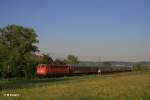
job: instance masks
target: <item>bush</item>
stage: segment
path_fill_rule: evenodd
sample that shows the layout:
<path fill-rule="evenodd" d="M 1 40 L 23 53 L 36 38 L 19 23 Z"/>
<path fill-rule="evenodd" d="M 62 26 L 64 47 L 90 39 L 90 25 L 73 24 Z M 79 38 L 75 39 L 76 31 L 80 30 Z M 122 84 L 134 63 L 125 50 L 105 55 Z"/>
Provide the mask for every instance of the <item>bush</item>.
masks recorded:
<path fill-rule="evenodd" d="M 133 70 L 138 71 L 139 70 L 143 70 L 143 68 L 142 64 L 137 64 L 133 65 Z"/>

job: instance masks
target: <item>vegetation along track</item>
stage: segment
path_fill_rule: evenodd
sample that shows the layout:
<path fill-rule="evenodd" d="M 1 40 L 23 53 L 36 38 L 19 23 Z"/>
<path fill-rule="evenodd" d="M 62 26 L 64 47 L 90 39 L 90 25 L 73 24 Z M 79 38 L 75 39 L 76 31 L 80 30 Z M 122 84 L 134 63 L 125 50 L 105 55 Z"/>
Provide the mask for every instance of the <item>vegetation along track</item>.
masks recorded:
<path fill-rule="evenodd" d="M 86 75 L 80 76 L 66 77 L 46 79 L 39 79 L 31 81 L 23 82 L 24 84 L 21 88 L 14 88 L 4 89 L 0 91 L 0 98 L 3 99 L 21 99 L 37 100 L 35 99 L 44 100 L 48 99 L 57 100 L 85 100 L 150 100 L 150 69 L 145 71 L 131 72 L 114 74 L 110 75 L 99 76 L 97 75 Z M 8 93 L 13 94 L 19 94 L 19 96 L 14 97 L 10 96 L 8 97 L 3 95 Z M 1 81 L 1 83 L 3 83 L 7 84 L 10 82 Z M 15 83 L 12 82 L 11 86 Z"/>

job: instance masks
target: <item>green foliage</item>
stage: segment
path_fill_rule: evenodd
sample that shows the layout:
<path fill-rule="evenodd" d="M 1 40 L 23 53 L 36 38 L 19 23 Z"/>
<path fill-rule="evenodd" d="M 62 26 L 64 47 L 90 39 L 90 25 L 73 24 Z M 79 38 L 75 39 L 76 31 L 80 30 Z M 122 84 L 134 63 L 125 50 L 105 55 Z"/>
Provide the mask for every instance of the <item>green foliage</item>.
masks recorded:
<path fill-rule="evenodd" d="M 56 58 L 58 59 L 55 59 L 54 63 L 57 64 L 75 64 L 79 63 L 78 59 L 79 58 L 73 55 L 69 55 L 68 54 L 67 59 L 63 59 L 63 60 Z"/>
<path fill-rule="evenodd" d="M 21 75 L 19 74 L 24 73 L 26 77 L 28 75 L 25 73 L 31 73 L 33 68 L 31 67 L 34 65 L 34 61 L 30 59 L 33 53 L 37 51 L 38 49 L 36 45 L 34 44 L 38 43 L 37 36 L 34 30 L 30 28 L 23 27 L 18 25 L 9 25 L 1 29 L 0 30 L 0 64 L 1 68 L 0 69 L 2 74 L 3 71 L 5 77 L 16 76 Z"/>
<path fill-rule="evenodd" d="M 53 61 L 52 57 L 51 57 L 47 54 L 43 54 L 43 59 L 42 63 L 45 64 L 49 64 L 53 63 Z"/>
<path fill-rule="evenodd" d="M 67 60 L 66 60 L 68 64 L 75 64 L 79 63 L 78 59 L 79 58 L 73 55 L 68 55 L 67 58 Z"/>
<path fill-rule="evenodd" d="M 106 61 L 102 63 L 104 64 L 102 65 L 107 66 L 111 66 L 111 62 Z"/>
<path fill-rule="evenodd" d="M 143 70 L 143 66 L 140 64 L 134 64 L 133 66 L 133 70 L 138 71 L 139 70 Z"/>
<path fill-rule="evenodd" d="M 67 61 L 63 60 L 57 58 L 54 60 L 54 64 L 66 64 L 66 62 Z"/>

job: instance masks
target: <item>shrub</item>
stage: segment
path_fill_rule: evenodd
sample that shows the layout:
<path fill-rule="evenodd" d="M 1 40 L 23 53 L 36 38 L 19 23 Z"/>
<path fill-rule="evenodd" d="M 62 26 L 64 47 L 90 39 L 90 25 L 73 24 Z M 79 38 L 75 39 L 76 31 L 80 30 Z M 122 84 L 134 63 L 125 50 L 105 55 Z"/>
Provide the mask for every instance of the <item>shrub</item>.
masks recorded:
<path fill-rule="evenodd" d="M 139 70 L 143 70 L 143 68 L 142 64 L 134 64 L 133 66 L 133 70 L 138 71 Z"/>

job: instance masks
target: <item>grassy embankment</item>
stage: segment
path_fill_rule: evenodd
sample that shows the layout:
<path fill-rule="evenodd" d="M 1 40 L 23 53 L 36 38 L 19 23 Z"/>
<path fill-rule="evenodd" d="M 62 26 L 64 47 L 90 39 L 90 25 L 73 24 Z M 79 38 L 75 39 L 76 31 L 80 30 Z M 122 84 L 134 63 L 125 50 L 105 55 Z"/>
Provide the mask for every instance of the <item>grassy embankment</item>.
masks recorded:
<path fill-rule="evenodd" d="M 45 100 L 50 99 L 55 100 L 59 99 L 64 100 L 98 100 L 107 100 L 150 100 L 150 70 L 147 70 L 147 71 L 123 73 L 118 74 L 106 75 L 103 76 L 93 75 L 76 76 L 72 77 L 65 77 L 49 79 L 28 80 L 19 80 L 15 82 L 14 80 L 9 81 L 3 80 L 0 81 L 1 85 L 2 86 L 9 89 L 4 89 L 0 90 L 0 98 L 3 99 L 21 99 L 19 100 L 25 99 L 29 99 L 34 100 L 32 99 Z M 17 94 L 21 95 L 18 97 L 6 97 L 2 95 L 6 93 Z M 14 89 L 10 87 L 15 87 Z"/>

